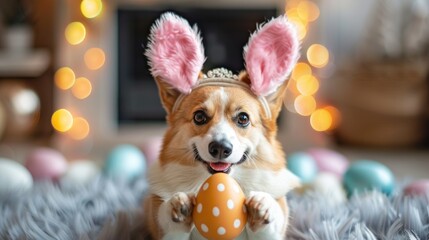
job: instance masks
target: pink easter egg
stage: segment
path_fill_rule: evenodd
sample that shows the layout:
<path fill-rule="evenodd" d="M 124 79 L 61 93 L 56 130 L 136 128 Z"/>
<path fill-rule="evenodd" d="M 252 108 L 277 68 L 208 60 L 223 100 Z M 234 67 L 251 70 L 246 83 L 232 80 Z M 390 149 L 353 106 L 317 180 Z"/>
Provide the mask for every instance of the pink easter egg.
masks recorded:
<path fill-rule="evenodd" d="M 28 154 L 26 160 L 25 165 L 35 180 L 51 180 L 55 181 L 59 179 L 66 171 L 68 167 L 68 163 L 64 156 L 59 152 L 53 149 L 49 148 L 37 148 Z"/>
<path fill-rule="evenodd" d="M 339 178 L 340 180 L 347 169 L 349 163 L 346 157 L 343 155 L 339 153 L 332 150 L 320 148 L 312 148 L 314 149 L 309 149 L 307 152 L 313 157 L 319 170 L 319 172 L 328 172 L 333 174 Z"/>
<path fill-rule="evenodd" d="M 155 137 L 149 139 L 141 145 L 141 148 L 146 158 L 147 164 L 149 166 L 159 158 L 160 151 L 162 146 L 162 137 Z"/>
<path fill-rule="evenodd" d="M 424 195 L 429 196 L 429 179 L 420 179 L 422 180 L 418 180 L 407 185 L 404 189 L 404 194 L 410 196 L 422 196 L 420 195 L 426 196 Z"/>

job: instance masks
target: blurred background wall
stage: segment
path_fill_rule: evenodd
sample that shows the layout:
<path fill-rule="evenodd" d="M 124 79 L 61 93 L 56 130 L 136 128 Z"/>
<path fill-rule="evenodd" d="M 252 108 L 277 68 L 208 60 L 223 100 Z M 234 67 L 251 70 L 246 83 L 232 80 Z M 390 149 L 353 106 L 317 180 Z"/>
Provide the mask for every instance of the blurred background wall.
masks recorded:
<path fill-rule="evenodd" d="M 236 69 L 241 59 L 230 62 L 228 56 L 241 55 L 240 38 L 256 29 L 256 20 L 265 19 L 285 13 L 296 25 L 302 42 L 302 56 L 290 79 L 288 94 L 285 99 L 285 109 L 281 117 L 279 137 L 287 150 L 297 150 L 312 146 L 353 146 L 379 148 L 427 148 L 427 83 L 429 24 L 429 7 L 427 1 L 421 0 L 404 1 L 370 0 L 359 1 L 311 0 L 269 1 L 250 0 L 189 1 L 149 0 L 145 1 L 123 0 L 114 1 L 86 0 L 80 1 L 66 0 L 56 1 L 50 0 L 30 1 L 0 0 L 1 11 L 0 90 L 0 138 L 3 144 L 22 143 L 54 145 L 66 152 L 88 154 L 121 142 L 141 144 L 159 139 L 165 128 L 153 80 L 147 77 L 147 68 L 143 54 L 149 26 L 161 11 L 170 10 L 185 16 L 193 24 L 201 23 L 209 58 L 205 71 L 223 64 Z M 243 35 L 221 32 L 226 26 L 243 28 Z"/>

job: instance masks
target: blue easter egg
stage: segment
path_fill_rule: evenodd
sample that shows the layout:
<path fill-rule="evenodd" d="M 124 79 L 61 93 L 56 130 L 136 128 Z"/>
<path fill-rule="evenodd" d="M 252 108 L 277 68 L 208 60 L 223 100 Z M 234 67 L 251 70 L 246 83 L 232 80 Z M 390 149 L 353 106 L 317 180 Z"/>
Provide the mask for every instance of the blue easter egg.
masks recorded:
<path fill-rule="evenodd" d="M 388 195 L 391 194 L 394 188 L 394 176 L 390 169 L 384 165 L 380 163 L 375 161 L 365 160 L 361 160 L 354 163 L 350 166 L 346 172 L 343 177 L 343 184 L 349 195 L 356 193 L 361 193 L 366 191 L 377 190 L 382 192 Z"/>
<path fill-rule="evenodd" d="M 109 154 L 105 163 L 104 170 L 103 168 L 105 174 L 116 179 L 125 180 L 132 180 L 139 176 L 143 174 L 146 169 L 146 163 L 145 158 L 143 154 L 140 149 L 132 145 L 119 145 L 112 150 Z"/>
<path fill-rule="evenodd" d="M 301 182 L 304 183 L 308 183 L 312 181 L 315 177 L 318 171 L 317 165 L 314 159 L 311 155 L 301 152 L 290 154 L 287 160 L 287 168 L 293 173 L 300 178 Z"/>

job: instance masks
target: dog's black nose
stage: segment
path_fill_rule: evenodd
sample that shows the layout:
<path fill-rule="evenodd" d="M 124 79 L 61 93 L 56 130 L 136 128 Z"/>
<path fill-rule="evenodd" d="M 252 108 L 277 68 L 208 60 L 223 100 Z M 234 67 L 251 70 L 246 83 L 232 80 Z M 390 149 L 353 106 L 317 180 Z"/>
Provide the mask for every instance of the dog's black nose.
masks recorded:
<path fill-rule="evenodd" d="M 228 157 L 232 152 L 233 148 L 232 144 L 228 141 L 226 140 L 222 140 L 220 141 L 214 141 L 209 144 L 209 153 L 215 158 L 220 159 L 224 159 Z"/>

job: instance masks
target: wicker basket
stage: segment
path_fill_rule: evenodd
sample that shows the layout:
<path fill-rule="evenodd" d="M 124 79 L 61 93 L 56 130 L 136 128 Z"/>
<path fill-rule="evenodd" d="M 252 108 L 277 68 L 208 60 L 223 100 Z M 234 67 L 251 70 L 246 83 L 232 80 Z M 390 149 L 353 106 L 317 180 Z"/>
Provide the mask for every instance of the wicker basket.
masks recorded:
<path fill-rule="evenodd" d="M 411 146 L 419 143 L 424 138 L 424 118 L 427 101 L 428 86 L 426 80 L 427 66 L 425 61 L 385 61 L 387 62 L 367 63 L 341 69 L 336 74 L 338 84 L 336 102 L 342 116 L 342 122 L 336 131 L 336 135 L 340 141 L 345 143 L 379 147 Z"/>

